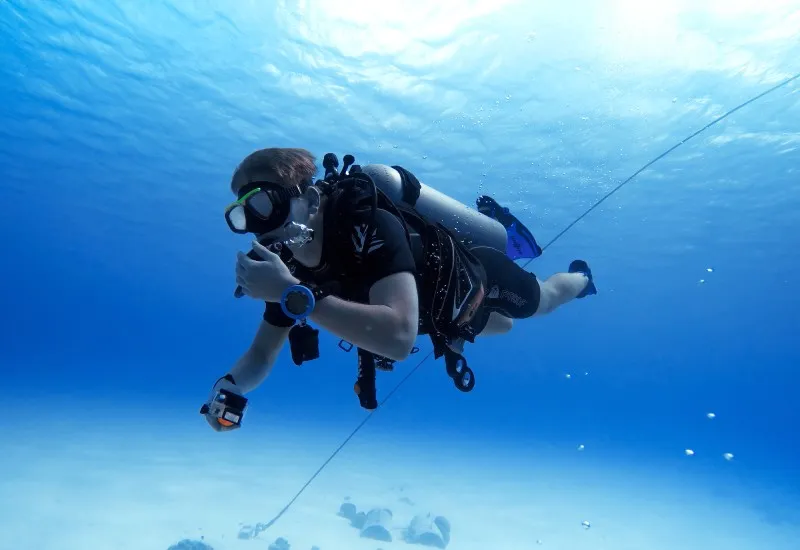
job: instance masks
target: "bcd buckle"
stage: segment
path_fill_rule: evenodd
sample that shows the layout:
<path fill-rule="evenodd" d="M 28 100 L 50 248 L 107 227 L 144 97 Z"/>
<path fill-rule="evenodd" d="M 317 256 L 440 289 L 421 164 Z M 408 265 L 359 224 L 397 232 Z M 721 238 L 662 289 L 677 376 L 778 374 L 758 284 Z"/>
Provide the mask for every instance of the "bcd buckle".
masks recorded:
<path fill-rule="evenodd" d="M 446 367 L 448 375 L 452 378 L 455 386 L 460 391 L 466 393 L 472 391 L 475 385 L 475 377 L 474 373 L 467 363 L 466 359 L 461 355 L 448 349 L 444 352 Z"/>

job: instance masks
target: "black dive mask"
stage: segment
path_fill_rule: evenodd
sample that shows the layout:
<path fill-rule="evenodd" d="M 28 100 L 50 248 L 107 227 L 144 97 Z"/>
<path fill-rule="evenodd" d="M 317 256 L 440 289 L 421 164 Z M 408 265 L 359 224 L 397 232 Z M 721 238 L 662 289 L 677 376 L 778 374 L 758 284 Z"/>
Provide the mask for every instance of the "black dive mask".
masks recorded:
<path fill-rule="evenodd" d="M 308 187 L 308 183 L 288 188 L 268 181 L 255 181 L 247 184 L 239 190 L 237 200 L 229 205 L 225 210 L 225 218 L 229 227 L 233 232 L 241 234 L 252 233 L 258 235 L 268 233 L 284 225 L 289 218 L 291 199 L 302 195 Z"/>

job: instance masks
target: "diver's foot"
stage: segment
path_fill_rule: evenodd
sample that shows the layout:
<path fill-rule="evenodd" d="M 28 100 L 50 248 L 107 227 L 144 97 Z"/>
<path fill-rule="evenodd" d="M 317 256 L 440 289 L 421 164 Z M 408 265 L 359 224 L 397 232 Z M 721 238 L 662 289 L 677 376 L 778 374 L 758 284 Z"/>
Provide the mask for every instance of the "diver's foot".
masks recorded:
<path fill-rule="evenodd" d="M 579 299 L 591 295 L 597 294 L 597 290 L 593 280 L 593 276 L 591 270 L 586 262 L 582 260 L 574 260 L 569 266 L 568 272 L 573 273 L 583 273 L 588 279 L 588 283 L 580 293 L 575 297 Z"/>

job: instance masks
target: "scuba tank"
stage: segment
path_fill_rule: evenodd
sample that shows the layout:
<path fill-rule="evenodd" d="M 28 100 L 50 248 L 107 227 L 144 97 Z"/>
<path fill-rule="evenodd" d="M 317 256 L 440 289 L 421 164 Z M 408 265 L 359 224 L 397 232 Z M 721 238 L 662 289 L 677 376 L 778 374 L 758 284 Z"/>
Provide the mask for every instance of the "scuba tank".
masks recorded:
<path fill-rule="evenodd" d="M 507 231 L 501 223 L 420 182 L 418 194 L 414 188 L 414 184 L 409 185 L 407 179 L 397 168 L 381 164 L 372 164 L 361 167 L 361 171 L 367 174 L 379 189 L 385 193 L 395 204 L 403 204 L 415 209 L 419 214 L 433 222 L 437 222 L 457 236 L 469 249 L 476 246 L 486 246 L 505 253 L 507 242 Z"/>

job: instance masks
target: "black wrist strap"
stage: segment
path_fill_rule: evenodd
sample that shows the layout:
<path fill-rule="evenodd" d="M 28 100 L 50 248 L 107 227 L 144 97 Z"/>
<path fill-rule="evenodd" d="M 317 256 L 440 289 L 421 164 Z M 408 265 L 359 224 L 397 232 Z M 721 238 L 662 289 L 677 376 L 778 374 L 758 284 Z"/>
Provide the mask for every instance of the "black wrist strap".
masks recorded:
<path fill-rule="evenodd" d="M 315 300 L 318 301 L 337 293 L 341 289 L 341 284 L 335 281 L 331 281 L 320 285 L 311 284 L 305 285 L 311 290 Z"/>
<path fill-rule="evenodd" d="M 279 303 L 267 302 L 266 305 L 263 320 L 272 326 L 286 328 L 291 327 L 295 324 L 295 320 L 287 316 L 283 311 Z"/>
<path fill-rule="evenodd" d="M 215 387 L 220 382 L 223 380 L 230 382 L 230 383 L 236 385 L 235 381 L 233 377 L 230 373 L 225 374 L 222 378 L 221 376 L 215 383 Z"/>

